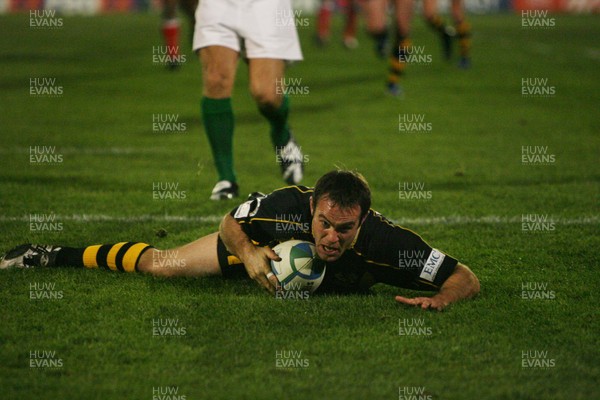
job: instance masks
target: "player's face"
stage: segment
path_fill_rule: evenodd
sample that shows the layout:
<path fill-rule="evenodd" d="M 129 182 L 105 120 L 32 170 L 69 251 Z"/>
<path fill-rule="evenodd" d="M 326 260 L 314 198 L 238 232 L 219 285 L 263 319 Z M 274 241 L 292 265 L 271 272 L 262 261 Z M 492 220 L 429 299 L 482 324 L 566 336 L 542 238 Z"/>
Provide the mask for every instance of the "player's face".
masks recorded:
<path fill-rule="evenodd" d="M 324 195 L 315 206 L 311 198 L 312 226 L 312 233 L 315 240 L 315 246 L 319 258 L 325 261 L 334 261 L 340 258 L 344 251 L 350 247 L 357 233 L 360 223 L 360 218 L 361 210 L 359 205 L 347 208 L 341 208 Z"/>

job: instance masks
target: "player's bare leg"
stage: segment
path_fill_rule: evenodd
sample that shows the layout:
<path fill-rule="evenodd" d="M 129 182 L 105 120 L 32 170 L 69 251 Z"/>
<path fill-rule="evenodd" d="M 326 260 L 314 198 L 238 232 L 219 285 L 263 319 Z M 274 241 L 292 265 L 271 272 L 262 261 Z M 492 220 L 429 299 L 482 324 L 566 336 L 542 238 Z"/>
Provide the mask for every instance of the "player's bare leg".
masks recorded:
<path fill-rule="evenodd" d="M 282 105 L 284 89 L 283 82 L 285 74 L 285 61 L 266 58 L 249 59 L 249 68 L 250 92 L 259 107 L 270 107 L 274 109 L 278 108 Z"/>
<path fill-rule="evenodd" d="M 134 272 L 144 272 L 159 276 L 202 276 L 221 275 L 217 253 L 217 243 L 218 233 L 214 233 L 178 248 L 166 250 L 159 250 L 146 243 L 138 242 L 122 242 L 111 244 L 96 244 L 83 247 L 70 247 L 51 245 L 24 244 L 16 247 L 7 252 L 0 260 L 0 269 L 13 268 L 47 268 L 68 267 L 93 269 L 98 268 L 115 271 Z"/>
<path fill-rule="evenodd" d="M 375 42 L 375 50 L 378 57 L 385 58 L 386 54 L 386 49 L 389 35 L 387 25 L 387 12 L 388 0 L 365 0 L 362 6 L 365 17 L 367 32 L 371 35 Z"/>
<path fill-rule="evenodd" d="M 291 134 L 288 124 L 289 102 L 284 81 L 285 73 L 285 64 L 283 60 L 264 58 L 249 59 L 250 92 L 256 102 L 260 112 L 269 122 L 271 127 L 271 140 L 276 152 L 281 169 L 283 178 L 289 185 L 298 184 L 303 176 L 303 156 L 300 148 Z"/>
<path fill-rule="evenodd" d="M 231 99 L 239 55 L 238 52 L 223 46 L 208 46 L 199 50 L 199 55 L 202 68 L 203 94 L 201 106 L 202 110 L 202 118 L 206 133 L 208 137 L 219 179 L 212 192 L 210 198 L 214 200 L 230 199 L 238 196 L 238 187 L 233 162 L 233 145 L 234 119 Z"/>
<path fill-rule="evenodd" d="M 226 47 L 220 46 L 211 46 L 200 49 L 199 56 L 202 68 L 203 90 L 203 95 L 215 99 L 223 99 L 231 96 L 233 88 L 239 55 L 238 52 Z"/>
<path fill-rule="evenodd" d="M 221 275 L 217 254 L 217 243 L 218 233 L 213 233 L 178 248 L 166 250 L 151 249 L 143 253 L 138 262 L 138 271 L 152 274 L 152 275 L 169 277 L 176 276 L 202 277 L 207 276 Z"/>

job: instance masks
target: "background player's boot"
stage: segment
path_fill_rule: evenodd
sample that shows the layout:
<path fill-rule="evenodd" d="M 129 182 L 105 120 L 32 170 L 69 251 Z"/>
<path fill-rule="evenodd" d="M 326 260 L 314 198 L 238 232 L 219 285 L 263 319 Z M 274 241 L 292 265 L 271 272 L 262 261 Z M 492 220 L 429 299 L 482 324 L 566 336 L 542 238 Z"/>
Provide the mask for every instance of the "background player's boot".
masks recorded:
<path fill-rule="evenodd" d="M 296 185 L 302 180 L 304 167 L 304 157 L 300 147 L 297 144 L 292 135 L 285 146 L 276 148 L 277 160 L 281 168 L 283 180 L 290 185 Z"/>
<path fill-rule="evenodd" d="M 238 197 L 239 193 L 239 188 L 237 183 L 228 181 L 227 180 L 223 180 L 218 182 L 213 189 L 211 194 L 210 199 L 215 201 L 232 199 Z"/>
<path fill-rule="evenodd" d="M 345 36 L 343 40 L 343 44 L 345 48 L 351 50 L 356 49 L 359 45 L 358 39 L 356 37 L 352 36 Z"/>
<path fill-rule="evenodd" d="M 54 267 L 57 253 L 61 250 L 61 247 L 48 245 L 22 244 L 12 249 L 5 254 L 0 261 L 0 269 L 4 269 L 12 267 L 22 268 L 41 267 Z"/>
<path fill-rule="evenodd" d="M 402 86 L 397 82 L 388 82 L 386 88 L 387 93 L 392 96 L 400 98 L 402 98 L 404 93 L 403 90 Z"/>

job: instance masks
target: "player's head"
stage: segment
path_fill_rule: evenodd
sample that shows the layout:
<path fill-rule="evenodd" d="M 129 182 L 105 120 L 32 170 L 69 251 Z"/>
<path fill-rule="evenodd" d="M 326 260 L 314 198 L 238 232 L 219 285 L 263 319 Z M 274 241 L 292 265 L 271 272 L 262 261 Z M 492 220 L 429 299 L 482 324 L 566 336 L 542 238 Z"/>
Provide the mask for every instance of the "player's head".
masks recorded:
<path fill-rule="evenodd" d="M 335 170 L 323 175 L 316 183 L 311 201 L 312 225 L 312 231 L 318 256 L 325 261 L 335 261 L 350 247 L 371 205 L 371 196 L 369 187 L 363 176 L 357 172 L 341 170 Z"/>

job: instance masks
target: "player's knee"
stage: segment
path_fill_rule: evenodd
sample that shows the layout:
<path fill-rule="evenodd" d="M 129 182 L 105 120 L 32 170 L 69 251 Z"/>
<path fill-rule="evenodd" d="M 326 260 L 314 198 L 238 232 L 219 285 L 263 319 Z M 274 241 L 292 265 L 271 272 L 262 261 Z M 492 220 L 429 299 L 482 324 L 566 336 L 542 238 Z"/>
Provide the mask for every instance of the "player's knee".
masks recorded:
<path fill-rule="evenodd" d="M 260 89 L 252 88 L 251 93 L 255 101 L 259 108 L 270 108 L 277 109 L 281 104 L 282 97 L 275 92 L 277 91 L 272 91 Z"/>
<path fill-rule="evenodd" d="M 216 69 L 205 71 L 203 79 L 204 81 L 205 94 L 209 97 L 217 98 L 226 97 L 230 97 L 233 83 L 233 79 L 223 72 Z"/>

